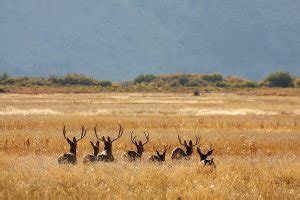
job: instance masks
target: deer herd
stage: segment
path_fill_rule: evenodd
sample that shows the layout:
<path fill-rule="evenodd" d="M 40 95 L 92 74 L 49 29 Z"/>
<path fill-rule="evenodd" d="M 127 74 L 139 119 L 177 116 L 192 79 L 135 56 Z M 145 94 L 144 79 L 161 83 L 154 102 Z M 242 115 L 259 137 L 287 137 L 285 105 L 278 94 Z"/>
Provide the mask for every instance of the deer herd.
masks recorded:
<path fill-rule="evenodd" d="M 96 142 L 90 141 L 90 143 L 93 149 L 93 154 L 85 155 L 83 159 L 83 163 L 102 162 L 112 162 L 115 160 L 113 154 L 112 146 L 113 142 L 117 141 L 123 134 L 123 128 L 119 123 L 119 128 L 118 135 L 114 138 L 102 136 L 102 137 L 98 135 L 97 130 L 97 124 L 94 129 L 94 133 L 96 138 Z M 179 160 L 184 159 L 189 160 L 193 153 L 193 148 L 197 145 L 197 152 L 200 158 L 200 162 L 204 162 L 204 165 L 209 165 L 216 168 L 215 164 L 212 157 L 213 150 L 211 147 L 208 152 L 204 153 L 201 150 L 199 146 L 200 140 L 200 136 L 195 136 L 195 143 L 190 139 L 188 143 L 185 139 L 182 143 L 182 141 L 178 134 L 178 137 L 179 144 L 185 148 L 176 147 L 172 152 L 171 159 Z M 70 147 L 70 153 L 65 153 L 58 158 L 58 164 L 77 164 L 77 143 L 81 140 L 86 136 L 87 131 L 84 126 L 82 126 L 80 139 L 73 137 L 71 141 L 66 135 L 66 129 L 64 125 L 62 132 L 63 132 L 63 136 L 68 143 Z M 149 133 L 145 132 L 144 134 L 145 138 L 145 141 L 137 141 L 135 137 L 131 131 L 130 137 L 131 142 L 135 145 L 137 151 L 131 150 L 124 153 L 123 158 L 129 161 L 135 161 L 141 159 L 144 151 L 145 151 L 144 147 L 149 141 Z M 156 149 L 156 152 L 147 161 L 160 162 L 164 162 L 166 155 L 167 151 L 172 147 L 170 146 L 164 145 L 164 148 L 162 152 Z M 103 142 L 104 146 L 103 151 L 99 154 L 100 142 Z"/>

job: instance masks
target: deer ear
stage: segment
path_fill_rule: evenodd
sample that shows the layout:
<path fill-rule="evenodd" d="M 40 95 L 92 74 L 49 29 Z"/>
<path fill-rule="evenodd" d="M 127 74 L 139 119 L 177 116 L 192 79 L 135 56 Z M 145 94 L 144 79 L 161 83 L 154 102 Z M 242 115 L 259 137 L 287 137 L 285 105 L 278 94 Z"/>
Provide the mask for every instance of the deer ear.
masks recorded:
<path fill-rule="evenodd" d="M 98 140 L 96 143 L 97 148 L 98 146 L 99 148 L 99 144 L 100 144 Z"/>
<path fill-rule="evenodd" d="M 193 144 L 191 139 L 189 142 L 189 146 L 192 146 Z"/>
<path fill-rule="evenodd" d="M 184 145 L 187 145 L 187 143 L 185 139 L 184 141 Z"/>

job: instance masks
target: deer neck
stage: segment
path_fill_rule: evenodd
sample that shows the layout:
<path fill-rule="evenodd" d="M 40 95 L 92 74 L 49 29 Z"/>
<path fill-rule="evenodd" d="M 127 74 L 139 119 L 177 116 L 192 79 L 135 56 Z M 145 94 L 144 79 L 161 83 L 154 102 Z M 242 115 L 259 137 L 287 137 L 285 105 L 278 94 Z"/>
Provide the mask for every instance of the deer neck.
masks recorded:
<path fill-rule="evenodd" d="M 108 144 L 105 144 L 104 150 L 106 151 L 108 155 L 112 155 L 112 145 Z"/>
<path fill-rule="evenodd" d="M 143 152 L 143 150 L 141 148 L 137 147 L 137 153 L 139 156 L 140 158 L 142 156 Z"/>
<path fill-rule="evenodd" d="M 99 151 L 100 150 L 94 150 L 94 154 L 92 155 L 97 156 L 99 152 Z"/>
<path fill-rule="evenodd" d="M 70 153 L 71 153 L 75 155 L 76 155 L 77 144 L 76 143 L 72 143 L 71 145 L 70 143 Z"/>
<path fill-rule="evenodd" d="M 186 152 L 187 156 L 191 156 L 193 153 L 193 147 L 187 146 L 186 147 Z"/>

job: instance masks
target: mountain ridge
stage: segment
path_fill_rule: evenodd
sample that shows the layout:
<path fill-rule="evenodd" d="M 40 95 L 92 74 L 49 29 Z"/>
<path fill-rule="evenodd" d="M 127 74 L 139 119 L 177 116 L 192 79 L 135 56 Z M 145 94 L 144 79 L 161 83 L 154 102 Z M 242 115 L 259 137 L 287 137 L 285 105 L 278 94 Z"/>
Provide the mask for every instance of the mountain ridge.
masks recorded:
<path fill-rule="evenodd" d="M 208 1 L 200 0 L 181 1 L 177 0 L 154 1 L 124 0 L 100 1 L 92 0 L 87 2 L 78 0 L 74 1 L 64 0 L 43 1 L 33 0 L 24 1 L 13 0 L 0 2 L 0 71 L 15 75 L 45 76 L 52 75 L 61 75 L 67 73 L 77 73 L 86 74 L 99 79 L 107 79 L 115 81 L 119 81 L 131 79 L 139 74 L 190 73 L 221 73 L 225 75 L 233 75 L 242 76 L 252 79 L 260 79 L 273 71 L 284 70 L 299 75 L 299 68 L 300 58 L 296 55 L 300 50 L 300 15 L 297 11 L 300 7 L 300 2 L 295 0 L 260 1 L 256 0 L 250 1 L 230 0 L 225 3 L 220 3 L 215 0 Z"/>

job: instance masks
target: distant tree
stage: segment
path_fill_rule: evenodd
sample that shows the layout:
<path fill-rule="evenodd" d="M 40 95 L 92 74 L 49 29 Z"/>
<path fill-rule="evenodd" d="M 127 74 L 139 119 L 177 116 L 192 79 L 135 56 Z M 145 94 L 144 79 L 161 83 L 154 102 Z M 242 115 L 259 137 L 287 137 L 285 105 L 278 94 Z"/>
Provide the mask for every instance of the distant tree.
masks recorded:
<path fill-rule="evenodd" d="M 263 82 L 265 86 L 272 87 L 293 87 L 294 85 L 294 79 L 290 74 L 289 72 L 281 71 L 273 73 L 272 73 L 268 76 L 267 77 Z"/>

